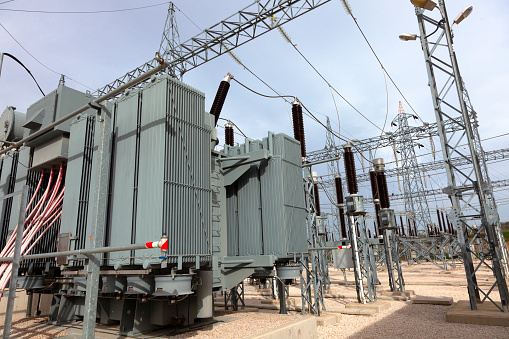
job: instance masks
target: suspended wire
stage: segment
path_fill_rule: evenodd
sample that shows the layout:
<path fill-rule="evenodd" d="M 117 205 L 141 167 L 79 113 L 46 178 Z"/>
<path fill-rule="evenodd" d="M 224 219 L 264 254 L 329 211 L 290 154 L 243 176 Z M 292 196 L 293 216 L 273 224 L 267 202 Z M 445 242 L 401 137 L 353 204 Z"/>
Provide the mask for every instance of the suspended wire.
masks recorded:
<path fill-rule="evenodd" d="M 390 80 L 402 97 L 414 113 L 422 122 L 424 122 L 414 109 L 399 88 L 386 69 L 376 53 L 373 48 L 366 36 L 362 30 L 357 20 L 354 16 L 351 10 L 351 8 L 350 8 L 348 9 L 347 10 L 347 14 L 351 16 L 360 32 L 370 49 L 380 65 L 383 70 L 387 75 Z M 344 0 L 343 2 L 344 5 L 347 4 Z"/>
<path fill-rule="evenodd" d="M 27 67 L 18 59 L 12 55 L 8 53 L 4 53 L 4 55 L 8 56 L 14 60 L 24 68 L 29 74 L 32 78 L 36 84 L 38 88 L 42 94 L 44 96 L 45 96 L 44 92 L 42 90 L 37 81 L 33 75 Z"/>
<path fill-rule="evenodd" d="M 317 118 L 316 117 L 305 105 L 301 103 L 301 105 L 305 110 L 307 113 L 306 115 L 311 118 L 317 122 L 334 136 L 343 141 L 351 143 L 351 140 L 342 137 L 332 130 L 330 129 Z M 295 98 L 294 96 L 284 95 L 271 96 L 260 93 L 250 88 L 243 84 L 239 81 L 233 77 L 232 81 L 233 80 L 240 84 L 241 86 L 257 95 L 268 98 Z M 367 159 L 357 147 L 353 143 L 352 146 L 357 149 L 360 155 L 366 160 L 371 163 L 373 163 L 368 159 Z"/>
<path fill-rule="evenodd" d="M 195 26 L 201 31 L 203 31 L 203 29 L 201 28 L 192 20 L 179 8 L 174 4 L 173 4 L 176 9 L 180 12 Z"/>
<path fill-rule="evenodd" d="M 295 96 L 287 95 L 278 95 L 272 96 L 263 94 L 256 91 L 250 88 L 243 84 L 239 81 L 237 79 L 233 78 L 232 80 L 236 81 L 239 84 L 246 89 L 260 96 L 268 98 L 295 98 Z"/>
<path fill-rule="evenodd" d="M 139 10 L 164 5 L 170 3 L 170 1 L 166 2 L 138 7 L 121 9 L 109 10 L 85 11 L 50 11 L 36 10 L 14 9 L 8 9 L 0 8 L 1 11 L 20 12 L 36 13 L 47 14 L 98 14 L 105 13 L 122 12 Z"/>
<path fill-rule="evenodd" d="M 296 46 L 290 39 L 286 39 L 285 35 L 283 35 L 285 38 L 290 44 L 301 56 L 313 69 L 335 93 L 338 95 L 351 107 L 359 114 L 371 124 L 378 129 L 382 131 L 384 131 L 363 114 L 340 93 L 330 84 L 327 80 L 316 68 L 300 51 Z"/>
<path fill-rule="evenodd" d="M 37 62 L 45 68 L 50 71 L 56 74 L 61 75 L 61 73 L 55 71 L 44 64 L 40 61 L 23 46 L 3 25 L 1 22 L 0 25 L 16 43 L 29 55 Z M 85 85 L 82 83 L 67 76 L 64 76 L 68 79 L 75 82 L 80 85 L 93 91 L 94 91 L 94 89 L 90 87 Z"/>
<path fill-rule="evenodd" d="M 236 127 L 237 129 L 241 134 L 243 136 L 246 138 L 247 138 L 247 137 L 234 122 L 228 119 L 223 118 L 219 117 L 218 119 L 226 121 L 230 123 Z"/>
<path fill-rule="evenodd" d="M 0 5 L 11 2 L 16 1 L 14 0 L 10 0 L 2 2 L 1 1 Z"/>

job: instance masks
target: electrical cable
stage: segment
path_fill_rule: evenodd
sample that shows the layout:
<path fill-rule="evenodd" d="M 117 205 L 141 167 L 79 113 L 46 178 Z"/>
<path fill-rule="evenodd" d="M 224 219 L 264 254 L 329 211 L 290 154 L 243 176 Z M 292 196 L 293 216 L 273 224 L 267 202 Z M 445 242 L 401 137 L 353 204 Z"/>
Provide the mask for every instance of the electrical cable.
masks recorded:
<path fill-rule="evenodd" d="M 263 94 L 256 91 L 248 87 L 237 80 L 237 79 L 233 78 L 232 80 L 235 81 L 241 85 L 241 86 L 257 95 L 268 98 L 295 98 L 295 96 L 285 95 L 280 95 L 272 96 Z"/>
<path fill-rule="evenodd" d="M 3 25 L 1 22 L 0 25 L 16 43 L 28 54 L 36 61 L 45 68 L 54 73 L 60 75 L 62 75 L 62 73 L 57 72 L 47 66 L 40 61 L 23 46 Z M 94 89 L 68 76 L 66 76 L 66 78 L 77 83 L 78 84 L 93 91 L 94 91 Z"/>
<path fill-rule="evenodd" d="M 109 10 L 87 11 L 51 11 L 35 10 L 13 9 L 6 9 L 0 8 L 0 11 L 21 12 L 33 13 L 50 14 L 100 14 L 105 13 L 122 12 L 139 10 L 159 6 L 164 5 L 169 3 L 169 1 L 166 2 L 138 7 L 121 9 Z"/>
<path fill-rule="evenodd" d="M 383 132 L 384 131 L 363 114 L 355 107 L 326 80 L 326 79 L 313 65 L 300 51 L 296 46 L 296 45 L 291 42 L 291 40 L 287 40 L 290 44 L 301 56 L 313 69 L 326 83 L 334 92 L 338 95 L 351 107 L 359 114 L 371 124 L 375 127 Z"/>
<path fill-rule="evenodd" d="M 2 2 L 1 1 L 0 5 L 11 2 L 16 1 L 14 0 L 10 0 Z"/>
<path fill-rule="evenodd" d="M 44 92 L 42 90 L 37 81 L 33 75 L 27 67 L 18 59 L 9 53 L 2 53 L 6 56 L 8 56 L 14 60 L 24 68 L 29 74 L 32 78 L 36 84 L 38 88 L 42 94 L 44 96 L 45 96 Z"/>
<path fill-rule="evenodd" d="M 357 20 L 353 15 L 352 11 L 351 10 L 347 10 L 348 15 L 350 15 L 354 21 L 361 34 L 368 45 L 373 54 L 377 60 L 381 67 L 387 75 L 397 90 L 408 105 L 418 118 L 423 122 L 424 122 L 420 116 L 417 113 L 401 91 L 386 69 L 376 53 L 370 43 L 366 36 L 362 30 Z"/>
<path fill-rule="evenodd" d="M 246 139 L 247 137 L 234 122 L 228 119 L 223 118 L 219 117 L 219 120 L 224 120 L 231 123 L 232 124 L 236 127 L 243 137 L 244 136 Z"/>
<path fill-rule="evenodd" d="M 173 4 L 176 9 L 180 12 L 195 26 L 201 31 L 203 31 L 203 29 L 201 28 L 192 20 L 179 8 L 174 4 Z"/>

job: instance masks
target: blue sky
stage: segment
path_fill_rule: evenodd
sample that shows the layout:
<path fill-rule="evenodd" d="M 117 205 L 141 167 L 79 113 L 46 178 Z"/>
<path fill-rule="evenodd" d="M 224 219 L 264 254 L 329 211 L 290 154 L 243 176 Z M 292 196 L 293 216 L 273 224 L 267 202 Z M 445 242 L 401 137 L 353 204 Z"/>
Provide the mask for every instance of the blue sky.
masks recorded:
<path fill-rule="evenodd" d="M 0 27 L 0 51 L 14 54 L 31 70 L 45 92 L 56 89 L 61 72 L 95 90 L 152 58 L 158 49 L 167 12 L 167 4 L 138 11 L 87 15 L 23 13 L 0 10 L 0 22 L 35 57 L 58 74 L 49 71 L 32 58 Z M 388 123 L 396 116 L 401 95 L 388 83 L 388 101 L 383 73 L 352 20 L 345 12 L 339 0 L 335 0 L 285 25 L 285 30 L 300 50 L 343 96 L 378 126 L 383 126 L 388 107 Z M 455 29 L 455 47 L 461 71 L 473 104 L 479 115 L 481 137 L 486 138 L 507 133 L 509 124 L 505 100 L 509 87 L 509 66 L 506 59 L 509 54 L 509 23 L 507 16 L 509 5 L 507 1 L 449 0 L 446 5 L 451 19 L 465 7 L 473 4 L 474 12 Z M 361 27 L 388 71 L 419 115 L 426 121 L 435 121 L 422 52 L 418 42 L 401 42 L 397 36 L 404 32 L 417 33 L 418 28 L 413 6 L 408 1 L 394 0 L 381 1 L 353 0 L 349 2 Z M 328 115 L 337 129 L 337 115 L 329 88 L 286 41 L 275 30 L 233 51 L 244 64 L 281 93 L 296 96 L 322 120 Z M 250 138 L 262 139 L 269 130 L 293 135 L 291 121 L 284 100 L 258 97 L 233 82 L 221 116 L 233 120 Z M 207 28 L 250 4 L 253 0 L 176 0 L 178 25 L 182 42 L 201 31 L 184 16 L 182 11 L 201 28 Z M 209 109 L 220 81 L 228 71 L 241 82 L 262 93 L 273 93 L 228 56 L 224 55 L 187 73 L 183 81 L 205 93 Z M 5 58 L 0 80 L 0 109 L 13 105 L 22 113 L 41 96 L 31 78 L 11 60 Z M 17 0 L 0 5 L 0 9 L 22 9 L 56 11 L 87 11 L 126 8 L 158 3 L 158 1 L 135 1 Z M 376 136 L 380 132 L 335 95 L 341 121 L 341 133 L 352 140 Z M 323 127 L 305 117 L 307 150 L 321 149 L 326 141 Z M 509 220 L 509 192 L 497 192 L 502 221 Z M 489 166 L 492 181 L 509 177 L 507 167 L 504 162 Z M 483 145 L 486 151 L 508 147 L 509 135 L 488 141 Z M 381 150 L 377 155 L 392 160 L 392 150 Z M 68 79 L 66 85 L 84 91 L 88 89 Z M 395 181 L 389 181 L 389 190 L 398 190 Z M 422 156 L 423 163 L 431 160 L 430 156 Z M 404 103 L 407 113 L 411 109 Z"/>

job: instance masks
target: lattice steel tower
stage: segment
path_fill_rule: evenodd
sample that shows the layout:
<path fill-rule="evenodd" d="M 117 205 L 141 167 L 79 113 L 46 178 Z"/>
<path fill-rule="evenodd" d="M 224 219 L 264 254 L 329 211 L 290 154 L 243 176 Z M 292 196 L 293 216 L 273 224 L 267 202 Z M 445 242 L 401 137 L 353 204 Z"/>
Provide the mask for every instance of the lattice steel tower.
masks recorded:
<path fill-rule="evenodd" d="M 184 62 L 178 60 L 182 58 L 182 48 L 175 15 L 175 7 L 172 1 L 170 2 L 164 28 L 159 50 L 160 57 L 170 62 L 170 66 L 165 71 L 173 77 L 182 79 L 182 75 L 186 71 Z M 176 63 L 171 63 L 172 59 L 176 61 Z"/>
<path fill-rule="evenodd" d="M 438 20 L 424 14 L 426 9 L 433 10 L 436 4 L 430 1 L 431 7 L 416 2 L 412 2 L 424 7 L 415 7 L 420 32 L 419 36 L 429 78 L 428 83 L 430 87 L 446 169 L 448 185 L 443 191 L 448 194 L 452 204 L 452 210 L 447 217 L 458 231 L 458 238 L 466 274 L 471 309 L 477 309 L 478 300 L 483 301 L 489 300 L 502 311 L 509 312 L 507 283 L 504 276 L 504 268 L 507 264 L 507 250 L 500 231 L 500 221 L 486 162 L 485 154 L 482 148 L 478 130 L 477 114 L 473 108 L 461 77 L 453 45 L 453 38 L 450 22 L 448 18 L 444 0 L 438 0 Z M 490 279 L 489 288 L 477 284 L 476 273 L 483 269 L 488 270 L 495 279 Z M 453 121 L 461 131 L 449 134 L 445 128 L 445 119 Z M 454 165 L 451 159 L 455 154 L 470 161 L 460 168 Z M 471 12 L 471 8 L 467 8 L 452 22 L 458 24 Z M 417 35 L 401 35 L 403 40 L 416 39 Z M 483 251 L 475 251 L 474 243 L 481 243 Z M 498 293 L 500 299 L 499 303 L 489 294 Z"/>
<path fill-rule="evenodd" d="M 425 191 L 422 177 L 415 151 L 415 147 L 419 146 L 412 137 L 408 120 L 415 117 L 411 114 L 406 114 L 400 101 L 399 103 L 398 116 L 392 121 L 392 125 L 397 124 L 397 137 L 395 141 L 396 156 L 399 156 L 401 161 L 400 172 L 402 177 L 406 216 L 414 221 L 419 233 L 427 234 L 432 222 L 427 199 L 424 193 Z"/>

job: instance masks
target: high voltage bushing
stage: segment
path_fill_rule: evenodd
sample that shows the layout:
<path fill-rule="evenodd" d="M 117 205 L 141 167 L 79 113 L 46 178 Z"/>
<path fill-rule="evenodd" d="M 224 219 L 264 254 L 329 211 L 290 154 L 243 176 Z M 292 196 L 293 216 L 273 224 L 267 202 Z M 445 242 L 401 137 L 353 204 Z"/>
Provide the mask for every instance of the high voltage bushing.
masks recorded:
<path fill-rule="evenodd" d="M 233 77 L 230 73 L 227 73 L 227 74 L 221 82 L 220 84 L 214 100 L 210 111 L 210 114 L 214 115 L 215 119 L 215 123 L 216 125 L 219 118 L 219 117 L 227 95 L 230 86 L 230 82 Z"/>
<path fill-rule="evenodd" d="M 225 126 L 225 144 L 230 146 L 234 146 L 234 135 L 233 126 L 232 126 L 229 121 Z"/>
<path fill-rule="evenodd" d="M 373 160 L 375 168 L 376 176 L 376 182 L 377 184 L 380 203 L 380 206 L 382 209 L 390 207 L 390 203 L 389 198 L 385 173 L 384 168 L 384 163 L 383 159 L 379 158 Z"/>
<path fill-rule="evenodd" d="M 347 239 L 347 235 L 346 226 L 344 215 L 344 201 L 342 185 L 342 180 L 341 178 L 338 174 L 335 178 L 335 183 L 337 202 L 339 206 L 339 218 L 340 220 L 342 237 Z"/>
<path fill-rule="evenodd" d="M 318 184 L 318 176 L 317 172 L 312 172 L 312 180 L 313 184 L 314 196 L 315 206 L 316 216 L 321 216 L 320 205 L 319 195 Z"/>
<path fill-rule="evenodd" d="M 384 169 L 384 162 L 382 158 L 373 159 L 374 171 L 376 175 L 376 180 L 377 191 L 380 203 L 380 211 L 377 212 L 379 221 L 380 229 L 395 229 L 396 232 L 399 232 L 396 221 L 394 210 L 390 209 L 390 204 L 388 194 L 386 179 Z"/>
<path fill-rule="evenodd" d="M 357 194 L 358 190 L 358 186 L 356 174 L 354 155 L 351 149 L 352 145 L 348 142 L 344 147 L 344 162 L 347 181 L 348 192 L 351 194 Z"/>
<path fill-rule="evenodd" d="M 316 182 L 312 185 L 314 185 L 314 196 L 315 202 L 316 214 L 317 216 L 321 216 L 320 203 L 319 198 L 319 194 L 318 185 Z"/>
<path fill-rule="evenodd" d="M 306 152 L 305 137 L 303 119 L 302 107 L 300 103 L 296 97 L 292 105 L 292 118 L 293 122 L 294 138 L 300 142 L 301 146 L 301 154 L 302 158 L 306 158 Z"/>
<path fill-rule="evenodd" d="M 377 217 L 379 212 L 380 208 L 380 204 L 379 195 L 377 184 L 377 178 L 376 173 L 374 169 L 371 169 L 369 173 L 372 192 L 373 200 L 375 207 L 375 213 Z M 376 227 L 380 227 L 379 221 L 378 218 L 374 218 L 376 219 Z"/>

